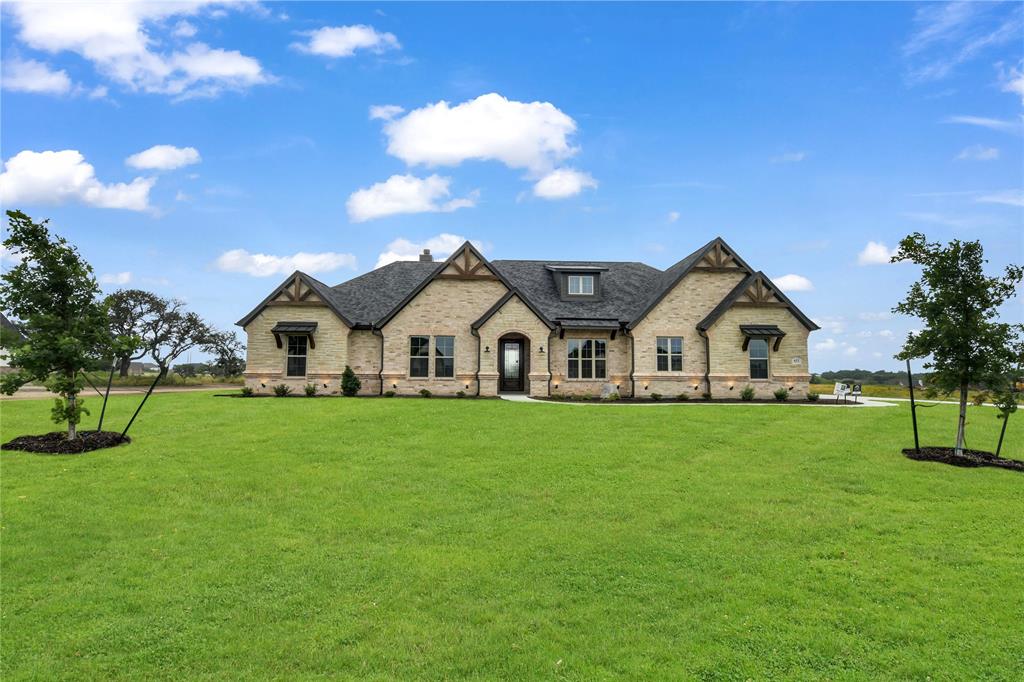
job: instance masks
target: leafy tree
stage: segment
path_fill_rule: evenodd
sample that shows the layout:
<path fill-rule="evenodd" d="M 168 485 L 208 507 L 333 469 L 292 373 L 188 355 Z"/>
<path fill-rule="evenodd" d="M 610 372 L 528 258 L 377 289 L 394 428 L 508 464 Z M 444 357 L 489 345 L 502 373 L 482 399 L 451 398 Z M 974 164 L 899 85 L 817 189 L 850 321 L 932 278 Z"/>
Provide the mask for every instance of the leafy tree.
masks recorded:
<path fill-rule="evenodd" d="M 951 391 L 959 390 L 959 411 L 955 454 L 963 454 L 968 387 L 975 383 L 999 389 L 1024 358 L 1023 325 L 997 322 L 999 307 L 1014 296 L 1016 288 L 1024 276 L 1024 267 L 1008 265 L 1001 277 L 990 277 L 983 273 L 984 260 L 981 242 L 953 240 L 947 245 L 927 242 L 925 234 L 915 233 L 903 238 L 892 262 L 910 261 L 923 267 L 922 278 L 910 286 L 906 299 L 893 308 L 894 312 L 918 317 L 924 322 L 925 330 L 908 337 L 897 358 L 901 360 L 925 358 L 924 368 L 932 370 L 931 383 L 940 390 Z"/>
<path fill-rule="evenodd" d="M 199 346 L 205 346 L 210 342 L 212 330 L 197 314 L 186 310 L 182 301 L 154 296 L 151 313 L 147 315 L 138 328 L 138 337 L 145 352 L 160 368 L 160 379 L 166 376 L 173 361 L 192 348 Z"/>
<path fill-rule="evenodd" d="M 30 380 L 43 382 L 58 396 L 51 416 L 56 423 L 67 422 L 68 440 L 77 439 L 77 427 L 84 409 L 78 397 L 82 384 L 80 372 L 98 357 L 109 356 L 114 350 L 105 308 L 99 300 L 100 291 L 91 267 L 64 238 L 52 236 L 47 227 L 48 221 L 37 223 L 21 211 L 7 211 L 10 232 L 2 245 L 21 256 L 21 261 L 0 278 L 0 305 L 21 321 L 21 330 L 26 340 L 8 350 L 10 366 L 16 370 L 0 378 L 0 390 L 9 396 Z"/>
<path fill-rule="evenodd" d="M 244 372 L 245 364 L 243 354 L 245 350 L 245 346 L 238 338 L 234 331 L 212 331 L 204 348 L 206 352 L 213 354 L 215 358 L 212 364 L 218 375 L 227 377 L 240 375 Z"/>
<path fill-rule="evenodd" d="M 155 318 L 165 306 L 165 302 L 157 295 L 140 289 L 122 289 L 110 294 L 106 299 L 111 330 L 116 337 L 124 340 L 128 350 L 121 356 L 117 358 L 120 376 L 124 377 L 128 376 L 131 362 L 143 358 L 149 349 L 142 344 L 142 337 L 145 329 L 152 325 Z"/>
<path fill-rule="evenodd" d="M 350 366 L 346 365 L 345 369 L 342 375 L 341 384 L 342 394 L 349 397 L 355 396 L 361 388 L 361 382 Z"/>

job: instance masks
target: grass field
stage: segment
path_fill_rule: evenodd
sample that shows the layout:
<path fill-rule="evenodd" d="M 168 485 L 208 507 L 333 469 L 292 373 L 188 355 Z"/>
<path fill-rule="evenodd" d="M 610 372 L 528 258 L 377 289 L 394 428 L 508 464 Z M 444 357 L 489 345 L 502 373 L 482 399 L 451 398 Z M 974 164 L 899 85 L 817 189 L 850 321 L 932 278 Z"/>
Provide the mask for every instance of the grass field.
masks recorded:
<path fill-rule="evenodd" d="M 908 407 L 848 409 L 789 405 L 570 405 L 419 399 L 229 399 L 195 393 L 153 395 L 128 446 L 81 456 L 2 455 L 2 624 L 2 679 L 406 678 L 553 679 L 1019 679 L 1024 665 L 1024 533 L 1024 475 L 1002 470 L 971 470 L 906 460 L 898 450 L 912 442 Z M 18 401 L 0 405 L 0 437 L 49 431 L 49 401 Z M 924 444 L 949 444 L 953 436 L 955 407 L 940 405 L 922 410 Z M 970 408 L 969 446 L 993 449 L 998 429 L 994 408 Z M 1023 417 L 1010 422 L 1004 454 L 1024 459 Z M 123 424 L 138 398 L 113 398 L 109 425 Z"/>

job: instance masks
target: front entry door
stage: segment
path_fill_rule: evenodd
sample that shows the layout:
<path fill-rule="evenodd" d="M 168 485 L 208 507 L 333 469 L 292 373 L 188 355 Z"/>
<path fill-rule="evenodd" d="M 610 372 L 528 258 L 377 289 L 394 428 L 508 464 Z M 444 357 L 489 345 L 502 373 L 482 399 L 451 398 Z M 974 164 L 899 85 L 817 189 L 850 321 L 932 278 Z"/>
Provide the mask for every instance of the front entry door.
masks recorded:
<path fill-rule="evenodd" d="M 521 340 L 501 341 L 501 368 L 500 391 L 524 391 L 524 384 L 522 354 L 523 344 Z"/>

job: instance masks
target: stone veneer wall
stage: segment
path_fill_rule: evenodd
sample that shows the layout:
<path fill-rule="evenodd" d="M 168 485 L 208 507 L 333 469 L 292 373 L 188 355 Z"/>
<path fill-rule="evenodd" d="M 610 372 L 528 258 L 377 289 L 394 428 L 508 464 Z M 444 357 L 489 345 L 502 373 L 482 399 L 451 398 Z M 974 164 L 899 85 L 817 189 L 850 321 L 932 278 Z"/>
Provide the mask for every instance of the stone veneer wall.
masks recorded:
<path fill-rule="evenodd" d="M 630 352 L 629 339 L 625 334 L 619 333 L 612 340 L 610 330 L 565 330 L 564 338 L 560 339 L 556 336 L 550 341 L 551 363 L 551 394 L 580 395 L 589 394 L 595 397 L 600 396 L 603 386 L 607 383 L 618 386 L 619 394 L 624 397 L 630 396 Z M 594 380 L 584 379 L 569 379 L 567 373 L 568 358 L 567 353 L 569 339 L 602 339 L 607 341 L 606 378 Z"/>
<path fill-rule="evenodd" d="M 498 394 L 499 380 L 498 364 L 499 354 L 498 340 L 506 334 L 517 333 L 527 337 L 529 350 L 529 370 L 527 388 L 530 396 L 548 396 L 548 360 L 550 348 L 550 330 L 516 295 L 507 301 L 478 331 L 480 342 L 484 348 L 490 347 L 491 353 L 481 353 L 481 369 L 480 373 L 481 395 L 494 396 Z"/>
<path fill-rule="evenodd" d="M 705 392 L 704 375 L 706 369 L 705 343 L 695 326 L 747 275 L 739 269 L 734 272 L 691 272 L 668 293 L 632 331 L 636 358 L 634 372 L 637 397 L 658 393 L 668 397 L 686 393 L 693 397 L 699 397 Z M 683 338 L 683 368 L 681 372 L 657 371 L 656 358 L 656 339 L 660 336 L 678 336 Z"/>
<path fill-rule="evenodd" d="M 771 398 L 774 391 L 782 386 L 789 389 L 793 398 L 804 398 L 809 390 L 808 349 L 809 332 L 787 308 L 734 306 L 725 313 L 708 332 L 711 342 L 711 369 L 712 393 L 715 398 L 738 397 L 739 391 L 748 384 L 754 387 L 756 398 Z M 778 351 L 773 350 L 775 339 L 769 339 L 769 380 L 753 380 L 749 378 L 749 352 L 742 349 L 744 338 L 738 326 L 747 324 L 774 324 L 785 332 Z"/>
<path fill-rule="evenodd" d="M 327 306 L 295 305 L 274 305 L 266 308 L 244 328 L 247 336 L 247 359 L 244 383 L 258 393 L 271 393 L 274 385 L 285 384 L 291 387 L 294 392 L 301 393 L 307 384 L 317 385 L 320 392 L 331 394 L 340 393 L 340 379 L 344 368 L 347 351 L 349 328 Z M 294 321 L 315 321 L 319 324 L 314 336 L 315 348 L 309 348 L 307 358 L 307 373 L 305 377 L 286 377 L 287 338 L 282 335 L 282 347 L 278 348 L 271 330 L 281 320 Z"/>
<path fill-rule="evenodd" d="M 380 359 L 382 340 L 380 336 L 369 330 L 351 330 L 348 337 L 348 358 L 347 363 L 353 370 L 361 382 L 359 395 L 378 395 L 380 391 Z"/>
<path fill-rule="evenodd" d="M 414 394 L 424 388 L 440 395 L 452 395 L 461 389 L 471 396 L 476 393 L 476 377 L 478 358 L 478 340 L 471 332 L 471 324 L 478 319 L 505 294 L 506 288 L 499 280 L 458 280 L 436 279 L 429 284 L 384 326 L 384 391 L 391 390 L 403 395 Z M 442 335 L 455 336 L 455 378 L 434 378 L 433 354 L 430 361 L 429 378 L 409 378 L 409 337 L 413 335 L 437 336 Z"/>

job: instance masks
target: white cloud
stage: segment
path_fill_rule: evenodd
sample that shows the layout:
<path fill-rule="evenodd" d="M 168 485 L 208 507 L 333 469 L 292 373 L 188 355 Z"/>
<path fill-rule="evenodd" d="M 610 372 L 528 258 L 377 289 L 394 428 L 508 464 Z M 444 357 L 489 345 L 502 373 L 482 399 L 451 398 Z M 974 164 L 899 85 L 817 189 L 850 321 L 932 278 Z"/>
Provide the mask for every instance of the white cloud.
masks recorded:
<path fill-rule="evenodd" d="M 358 223 L 390 215 L 429 212 L 448 212 L 475 205 L 475 195 L 445 201 L 450 195 L 450 178 L 435 175 L 420 179 L 412 175 L 393 175 L 388 180 L 354 192 L 350 196 L 346 204 L 349 221 Z"/>
<path fill-rule="evenodd" d="M 131 282 L 133 278 L 132 272 L 126 271 L 124 272 L 102 274 L 99 278 L 99 282 L 103 284 L 123 285 Z"/>
<path fill-rule="evenodd" d="M 369 109 L 369 118 L 372 120 L 379 120 L 390 121 L 405 111 L 403 107 L 396 105 L 372 105 Z"/>
<path fill-rule="evenodd" d="M 297 42 L 292 44 L 292 48 L 305 53 L 337 58 L 353 56 L 357 50 L 368 50 L 378 54 L 388 50 L 400 49 L 401 45 L 394 34 L 386 32 L 380 32 L 368 25 L 352 25 L 348 26 L 324 27 L 300 34 L 308 37 L 308 42 L 302 43 Z"/>
<path fill-rule="evenodd" d="M 187 147 L 181 148 L 170 145 L 157 145 L 130 156 L 124 161 L 128 166 L 139 169 L 171 170 L 198 163 L 202 160 L 199 153 L 194 147 Z"/>
<path fill-rule="evenodd" d="M 668 223 L 673 223 L 677 222 L 681 214 L 677 211 L 670 211 L 667 216 Z"/>
<path fill-rule="evenodd" d="M 3 59 L 3 70 L 0 79 L 5 90 L 42 94 L 54 94 L 58 95 L 67 94 L 72 91 L 72 81 L 65 70 L 53 71 L 47 64 L 33 60 L 23 60 L 15 57 Z"/>
<path fill-rule="evenodd" d="M 986 161 L 999 159 L 1000 153 L 999 149 L 994 147 L 987 147 L 979 144 L 970 146 L 963 149 L 956 157 L 957 160 L 963 160 Z"/>
<path fill-rule="evenodd" d="M 513 169 L 527 169 L 539 176 L 551 171 L 557 163 L 575 154 L 577 150 L 568 141 L 578 127 L 573 119 L 548 102 L 521 102 L 510 100 L 496 93 L 489 93 L 454 106 L 445 101 L 427 105 L 386 123 L 383 130 L 388 140 L 387 152 L 409 165 L 456 166 L 467 160 L 496 160 Z"/>
<path fill-rule="evenodd" d="M 852 356 L 857 354 L 858 348 L 853 346 L 849 346 L 844 349 L 844 354 L 848 356 Z"/>
<path fill-rule="evenodd" d="M 577 195 L 585 189 L 597 187 L 597 181 L 587 173 L 568 168 L 560 168 L 549 173 L 539 180 L 533 187 L 534 196 L 547 199 L 561 199 Z"/>
<path fill-rule="evenodd" d="M 894 337 L 893 336 L 893 332 L 888 329 L 884 329 L 880 331 L 879 330 L 878 335 L 879 337 L 888 338 Z"/>
<path fill-rule="evenodd" d="M 824 316 L 813 320 L 817 325 L 832 334 L 840 334 L 844 332 L 846 328 L 846 322 L 844 317 L 840 316 Z"/>
<path fill-rule="evenodd" d="M 788 274 L 771 280 L 785 292 L 798 291 L 814 291 L 813 283 L 806 277 L 796 274 Z"/>
<path fill-rule="evenodd" d="M 857 335 L 860 338 L 869 338 L 873 336 L 873 332 L 866 330 L 865 330 L 858 332 Z"/>
<path fill-rule="evenodd" d="M 800 162 L 806 159 L 808 155 L 807 152 L 801 151 L 797 151 L 795 152 L 789 152 L 781 154 L 772 158 L 771 162 L 775 164 L 786 163 L 795 163 Z"/>
<path fill-rule="evenodd" d="M 357 264 L 356 257 L 350 254 L 333 252 L 313 253 L 301 252 L 288 256 L 278 256 L 256 253 L 251 253 L 244 249 L 234 249 L 221 254 L 217 259 L 215 264 L 218 269 L 225 272 L 242 273 L 258 277 L 290 274 L 297 270 L 310 274 L 333 271 L 343 267 L 355 269 Z"/>
<path fill-rule="evenodd" d="M 82 154 L 76 150 L 49 151 L 39 152 L 25 150 L 5 161 L 5 170 L 0 176 L 0 201 L 7 206 L 23 203 L 28 204 L 60 204 L 69 201 L 78 201 L 95 207 L 114 208 L 142 211 L 149 209 L 149 192 L 156 182 L 155 178 L 136 178 L 130 183 L 103 184 L 96 178 L 93 166 L 86 162 Z"/>
<path fill-rule="evenodd" d="M 975 201 L 979 203 L 999 204 L 1017 207 L 1024 207 L 1024 190 L 1018 189 L 1006 190 L 988 193 L 977 197 Z"/>
<path fill-rule="evenodd" d="M 890 312 L 865 312 L 858 315 L 859 319 L 867 321 L 878 321 L 891 319 L 892 315 Z"/>
<path fill-rule="evenodd" d="M 191 201 L 192 197 L 181 190 L 177 190 L 175 197 L 175 201 L 183 202 L 187 202 Z"/>
<path fill-rule="evenodd" d="M 465 237 L 448 233 L 443 233 L 422 242 L 413 242 L 403 238 L 399 238 L 390 242 L 379 256 L 375 268 L 378 268 L 396 261 L 416 261 L 424 249 L 429 249 L 436 260 L 444 259 L 460 247 L 465 241 L 470 241 L 481 252 L 485 252 L 485 245 L 481 242 L 474 240 L 467 240 Z"/>
<path fill-rule="evenodd" d="M 1022 103 L 1024 105 L 1024 60 L 1022 60 L 1018 67 L 1011 67 L 1001 73 L 1001 91 L 1015 94 L 1021 97 Z"/>
<path fill-rule="evenodd" d="M 90 99 L 103 99 L 107 97 L 109 91 L 108 87 L 100 85 L 102 86 L 97 86 L 90 90 L 87 96 Z"/>
<path fill-rule="evenodd" d="M 1020 135 L 1024 129 L 1024 123 L 1021 119 L 1013 120 L 1006 120 L 975 116 L 965 115 L 948 116 L 944 121 L 946 123 L 951 123 L 968 125 L 985 128 L 994 131 Z"/>
<path fill-rule="evenodd" d="M 13 251 L 8 247 L 0 243 L 0 263 L 8 263 L 14 266 L 21 263 L 24 259 L 24 256 L 19 252 Z"/>
<path fill-rule="evenodd" d="M 166 22 L 173 17 L 195 15 L 216 3 L 204 0 L 181 3 L 133 2 L 99 3 L 82 2 L 70 3 L 12 3 L 6 6 L 18 28 L 17 38 L 30 48 L 54 54 L 71 51 L 90 61 L 101 75 L 132 90 L 173 95 L 179 98 L 216 95 L 226 89 L 238 90 L 275 80 L 264 72 L 258 61 L 237 51 L 213 48 L 198 42 L 187 45 L 183 51 L 158 52 L 153 49 L 161 44 L 161 40 L 152 34 L 154 29 L 165 30 Z"/>
<path fill-rule="evenodd" d="M 197 28 L 191 23 L 185 20 L 181 20 L 176 23 L 172 33 L 173 36 L 181 38 L 189 38 L 195 36 L 197 32 Z"/>
<path fill-rule="evenodd" d="M 838 345 L 834 339 L 828 338 L 823 341 L 816 343 L 814 347 L 815 351 L 823 351 L 827 352 L 837 349 Z"/>
<path fill-rule="evenodd" d="M 895 255 L 896 250 L 887 248 L 884 243 L 872 241 L 869 241 L 862 251 L 858 255 L 857 261 L 858 265 L 869 265 L 888 264 L 893 255 Z"/>
<path fill-rule="evenodd" d="M 903 46 L 903 54 L 911 63 L 909 77 L 914 83 L 940 80 L 951 74 L 956 67 L 977 57 L 989 49 L 1019 40 L 1022 23 L 1022 13 L 1015 8 L 1007 12 L 994 11 L 988 3 L 963 2 L 929 3 L 919 5 L 914 18 L 916 30 Z"/>

